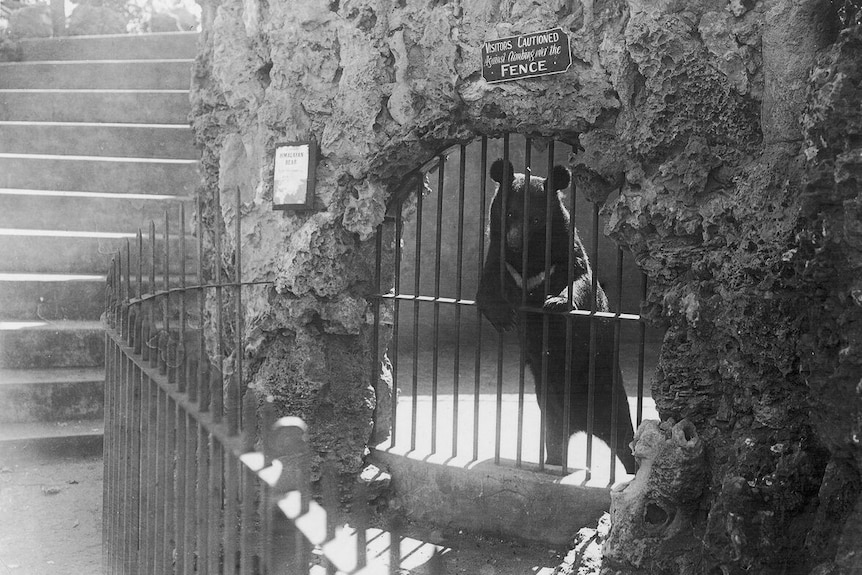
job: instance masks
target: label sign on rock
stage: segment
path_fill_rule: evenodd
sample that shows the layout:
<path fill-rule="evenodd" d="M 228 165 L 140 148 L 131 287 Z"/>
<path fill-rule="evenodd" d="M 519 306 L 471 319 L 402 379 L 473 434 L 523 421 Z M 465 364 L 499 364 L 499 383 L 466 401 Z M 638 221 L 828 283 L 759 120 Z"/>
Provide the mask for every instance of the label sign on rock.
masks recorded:
<path fill-rule="evenodd" d="M 487 41 L 482 45 L 483 78 L 490 83 L 542 76 L 566 71 L 571 66 L 571 58 L 568 35 L 560 28 L 553 29 L 517 36 Z"/>

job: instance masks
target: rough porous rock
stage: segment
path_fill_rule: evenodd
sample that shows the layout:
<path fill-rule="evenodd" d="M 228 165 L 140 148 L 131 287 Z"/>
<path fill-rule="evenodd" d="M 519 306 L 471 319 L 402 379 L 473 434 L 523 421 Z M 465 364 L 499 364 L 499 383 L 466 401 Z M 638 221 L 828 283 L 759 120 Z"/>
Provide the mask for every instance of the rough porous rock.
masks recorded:
<path fill-rule="evenodd" d="M 639 465 L 635 478 L 626 484 L 614 488 L 611 493 L 610 522 L 612 527 L 603 544 L 604 561 L 609 566 L 626 571 L 637 570 L 676 557 L 676 563 L 670 563 L 678 573 L 696 572 L 698 565 L 692 563 L 691 552 L 700 547 L 694 525 L 704 487 L 705 467 L 704 446 L 693 424 L 687 420 L 676 423 L 671 419 L 661 423 L 649 419 L 640 424 L 632 444 L 632 450 Z"/>
<path fill-rule="evenodd" d="M 558 139 L 580 147 L 570 160 L 575 180 L 588 200 L 606 202 L 609 235 L 630 251 L 651 280 L 645 314 L 667 330 L 652 390 L 662 420 L 690 421 L 705 449 L 704 485 L 691 516 L 692 545 L 646 556 L 635 572 L 672 573 L 688 568 L 705 573 L 773 573 L 852 569 L 858 564 L 862 506 L 859 502 L 862 309 L 862 200 L 860 196 L 860 33 L 857 27 L 838 32 L 839 4 L 823 0 L 647 1 L 643 0 L 422 2 L 397 0 L 226 0 L 204 6 L 203 38 L 195 72 L 193 125 L 203 158 L 202 211 L 206 256 L 231 271 L 236 212 L 231 193 L 241 190 L 244 257 L 243 280 L 273 282 L 250 291 L 246 300 L 247 380 L 256 392 L 273 396 L 283 412 L 307 417 L 318 461 L 331 460 L 339 472 L 358 472 L 374 425 L 375 406 L 392 399 L 384 354 L 387 335 L 373 342 L 374 236 L 403 177 L 446 146 L 509 130 Z M 570 35 L 573 61 L 570 71 L 549 77 L 490 85 L 481 78 L 482 41 L 558 26 Z M 321 153 L 313 211 L 281 214 L 271 211 L 273 151 L 276 142 L 314 139 Z M 226 230 L 222 255 L 212 258 L 215 225 Z M 383 237 L 384 270 L 391 268 L 392 235 Z M 381 377 L 368 376 L 373 362 Z"/>
<path fill-rule="evenodd" d="M 130 19 L 124 14 L 113 7 L 87 4 L 80 4 L 73 9 L 69 19 L 66 30 L 68 35 L 91 35 L 124 34 Z"/>
<path fill-rule="evenodd" d="M 30 38 L 49 37 L 53 36 L 53 28 L 50 5 L 46 4 L 34 4 L 16 9 L 9 14 L 8 31 L 8 35 L 12 38 Z"/>

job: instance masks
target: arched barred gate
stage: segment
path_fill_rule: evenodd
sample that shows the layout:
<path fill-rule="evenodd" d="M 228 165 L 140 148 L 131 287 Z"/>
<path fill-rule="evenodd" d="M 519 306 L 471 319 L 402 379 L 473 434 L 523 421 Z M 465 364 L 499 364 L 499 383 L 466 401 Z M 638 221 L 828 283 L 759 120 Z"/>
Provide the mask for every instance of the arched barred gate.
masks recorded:
<path fill-rule="evenodd" d="M 621 428 L 619 421 L 604 422 L 597 418 L 596 401 L 613 382 L 603 382 L 591 359 L 583 400 L 586 405 L 585 433 L 574 436 L 559 465 L 546 465 L 543 454 L 547 443 L 544 422 L 548 405 L 540 406 L 534 391 L 547 391 L 549 370 L 546 364 L 537 383 L 526 364 L 525 329 L 499 333 L 482 315 L 475 301 L 486 257 L 500 245 L 489 245 L 490 207 L 497 186 L 488 174 L 495 159 L 511 162 L 515 172 L 547 177 L 555 165 L 568 166 L 572 150 L 569 144 L 515 135 L 493 139 L 485 138 L 448 149 L 405 179 L 407 183 L 388 208 L 386 238 L 395 238 L 391 253 L 379 243 L 375 316 L 375 344 L 384 348 L 397 398 L 384 418 L 391 419 L 391 437 L 377 448 L 399 454 L 468 462 L 487 460 L 566 475 L 580 471 L 584 480 L 600 485 L 614 482 L 623 467 L 611 464 L 618 454 L 592 435 L 603 425 Z M 634 428 L 655 406 L 644 394 L 645 373 L 655 365 L 654 334 L 645 327 L 638 310 L 646 291 L 646 279 L 626 254 L 600 232 L 601 207 L 577 197 L 574 181 L 561 191 L 565 207 L 572 216 L 567 235 L 579 234 L 592 265 L 594 279 L 603 285 L 612 311 L 601 311 L 601 306 L 554 313 L 528 305 L 526 291 L 519 306 L 523 317 L 544 322 L 543 351 L 562 344 L 547 324 L 564 317 L 568 364 L 579 333 L 589 332 L 590 357 L 595 356 L 598 334 L 607 326 L 612 339 L 613 361 L 619 363 Z M 566 422 L 571 409 L 581 409 L 569 390 L 565 392 Z M 518 273 L 500 264 L 500 277 Z M 567 369 L 566 388 L 571 391 L 574 375 Z M 372 379 L 376 381 L 380 365 L 374 361 Z M 524 245 L 522 269 L 529 269 Z M 547 193 L 548 211 L 556 196 Z M 575 265 L 569 257 L 569 279 Z M 391 278 L 391 291 L 381 287 Z M 618 411 L 613 408 L 610 417 L 616 420 Z M 548 262 L 544 273 L 552 273 Z"/>

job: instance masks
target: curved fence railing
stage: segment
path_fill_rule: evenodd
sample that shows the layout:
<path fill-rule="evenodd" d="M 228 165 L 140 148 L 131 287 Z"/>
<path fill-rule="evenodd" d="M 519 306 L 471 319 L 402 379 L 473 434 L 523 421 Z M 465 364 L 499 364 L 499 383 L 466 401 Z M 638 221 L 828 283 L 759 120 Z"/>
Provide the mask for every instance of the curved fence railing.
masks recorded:
<path fill-rule="evenodd" d="M 274 405 L 259 402 L 242 381 L 242 340 L 242 289 L 251 284 L 243 282 L 238 271 L 231 281 L 224 281 L 220 262 L 214 262 L 212 278 L 204 278 L 199 247 L 195 272 L 187 276 L 189 257 L 183 206 L 174 222 L 166 213 L 163 231 L 157 236 L 154 223 L 150 226 L 148 242 L 140 232 L 133 247 L 130 241 L 114 259 L 108 277 L 104 315 L 106 367 L 103 518 L 103 551 L 105 574 L 215 574 L 398 573 L 401 560 L 422 545 L 396 532 L 369 527 L 363 514 L 355 514 L 351 525 L 339 525 L 323 506 L 338 499 L 337 489 L 321 488 L 323 505 L 311 499 L 308 480 L 309 454 L 303 422 L 296 418 L 276 418 Z M 220 334 L 233 331 L 233 342 L 217 336 L 209 349 L 202 327 L 205 297 L 214 301 L 214 329 Z M 215 254 L 221 254 L 220 229 L 215 228 Z M 235 252 L 235 270 L 241 270 L 241 251 Z M 209 358 L 230 358 L 220 366 Z M 230 299 L 232 318 L 224 311 Z M 432 560 L 438 547 L 429 546 Z"/>

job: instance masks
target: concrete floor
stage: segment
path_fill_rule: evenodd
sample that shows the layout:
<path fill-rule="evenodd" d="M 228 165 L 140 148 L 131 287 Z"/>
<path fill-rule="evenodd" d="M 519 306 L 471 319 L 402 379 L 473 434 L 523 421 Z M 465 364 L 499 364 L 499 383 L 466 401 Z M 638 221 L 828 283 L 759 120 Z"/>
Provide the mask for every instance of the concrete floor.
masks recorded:
<path fill-rule="evenodd" d="M 397 383 L 399 390 L 394 439 L 379 445 L 378 449 L 398 454 L 408 454 L 412 458 L 466 465 L 480 461 L 494 460 L 497 453 L 507 466 L 519 460 L 528 468 L 540 461 L 540 412 L 535 396 L 532 377 L 527 369 L 522 387 L 519 368 L 520 350 L 513 337 L 503 343 L 502 392 L 498 398 L 498 339 L 493 336 L 483 338 L 481 361 L 477 379 L 475 346 L 461 344 L 459 353 L 457 402 L 453 393 L 456 375 L 454 346 L 451 341 L 442 341 L 438 349 L 436 387 L 436 425 L 434 421 L 435 402 L 431 391 L 435 382 L 433 352 L 430 345 L 422 348 L 416 368 L 416 385 L 414 390 L 414 356 L 402 343 L 397 362 Z M 607 485 L 610 481 L 610 449 L 600 440 L 593 438 L 591 462 L 587 463 L 586 434 L 578 433 L 570 441 L 567 474 L 572 482 L 585 481 L 585 469 L 592 469 L 588 485 Z M 621 366 L 634 426 L 637 420 L 638 348 L 637 343 L 623 343 L 620 350 Z M 646 347 L 643 384 L 644 392 L 641 419 L 658 419 L 654 402 L 649 395 L 650 381 L 656 365 L 659 344 L 650 342 Z M 625 471 L 617 461 L 616 480 L 625 477 Z M 519 404 L 523 404 L 523 414 L 519 421 Z M 497 447 L 498 427 L 500 439 Z"/>
<path fill-rule="evenodd" d="M 4 462 L 0 468 L 0 575 L 98 575 L 102 573 L 101 557 L 102 457 L 90 457 L 14 463 Z"/>

